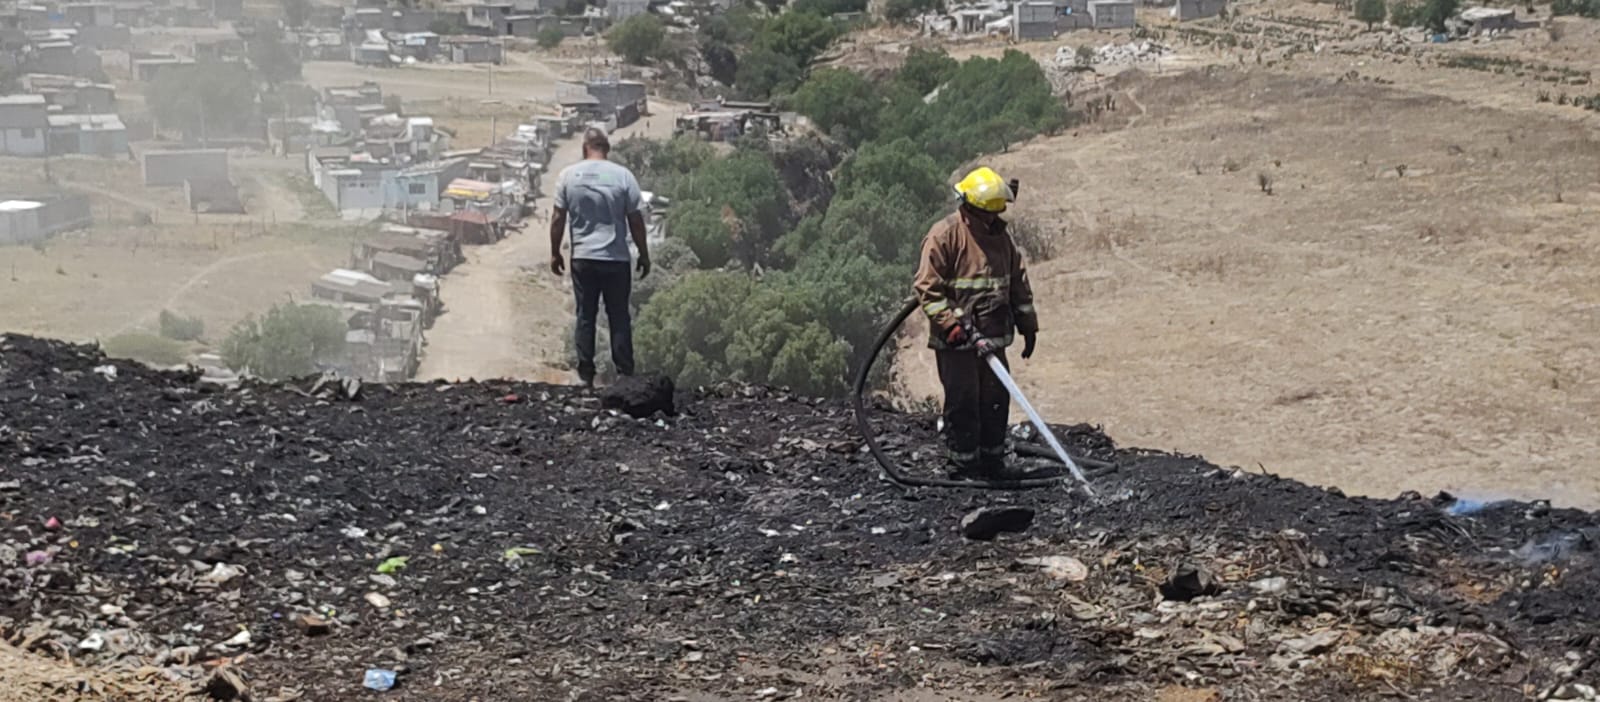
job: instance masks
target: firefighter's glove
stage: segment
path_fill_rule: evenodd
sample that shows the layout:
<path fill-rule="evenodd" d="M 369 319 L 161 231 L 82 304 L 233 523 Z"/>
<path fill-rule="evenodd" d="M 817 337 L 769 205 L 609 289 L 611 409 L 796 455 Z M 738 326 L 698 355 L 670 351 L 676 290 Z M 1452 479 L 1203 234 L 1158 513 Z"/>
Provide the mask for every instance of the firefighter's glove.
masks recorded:
<path fill-rule="evenodd" d="M 968 338 L 965 328 L 962 325 L 958 324 L 951 327 L 946 334 L 946 341 L 951 348 L 959 348 L 967 344 Z"/>
<path fill-rule="evenodd" d="M 1021 354 L 1021 358 L 1025 359 L 1029 359 L 1034 352 L 1036 341 L 1036 333 L 1030 332 L 1023 334 L 1024 344 Z"/>
<path fill-rule="evenodd" d="M 986 357 L 991 355 L 1002 348 L 992 340 L 980 337 L 974 344 L 974 348 L 980 357 Z"/>

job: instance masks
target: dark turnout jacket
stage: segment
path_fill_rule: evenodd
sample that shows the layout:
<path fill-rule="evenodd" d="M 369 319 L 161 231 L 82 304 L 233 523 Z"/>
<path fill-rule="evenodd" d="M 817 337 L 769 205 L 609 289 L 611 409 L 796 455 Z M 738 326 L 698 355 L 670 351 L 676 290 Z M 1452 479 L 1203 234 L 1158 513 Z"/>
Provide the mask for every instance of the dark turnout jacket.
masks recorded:
<path fill-rule="evenodd" d="M 930 320 L 930 348 L 946 349 L 948 332 L 964 316 L 972 316 L 979 333 L 1003 346 L 1011 344 L 1014 330 L 1030 335 L 1039 329 L 1033 304 L 1033 295 L 1022 256 L 1009 235 L 1004 221 L 998 219 L 989 227 L 958 210 L 934 225 L 924 239 L 914 289 L 923 310 Z"/>

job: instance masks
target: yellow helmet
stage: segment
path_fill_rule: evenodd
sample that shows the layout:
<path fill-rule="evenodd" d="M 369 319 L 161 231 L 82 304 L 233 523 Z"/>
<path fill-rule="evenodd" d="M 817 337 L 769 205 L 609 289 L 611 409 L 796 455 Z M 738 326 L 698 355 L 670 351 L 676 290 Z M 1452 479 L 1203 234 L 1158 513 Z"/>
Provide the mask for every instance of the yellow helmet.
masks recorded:
<path fill-rule="evenodd" d="M 1014 194 L 1008 184 L 992 169 L 985 166 L 973 170 L 953 187 L 961 200 L 978 209 L 989 212 L 997 213 L 1005 211 L 1008 202 L 1014 200 Z"/>

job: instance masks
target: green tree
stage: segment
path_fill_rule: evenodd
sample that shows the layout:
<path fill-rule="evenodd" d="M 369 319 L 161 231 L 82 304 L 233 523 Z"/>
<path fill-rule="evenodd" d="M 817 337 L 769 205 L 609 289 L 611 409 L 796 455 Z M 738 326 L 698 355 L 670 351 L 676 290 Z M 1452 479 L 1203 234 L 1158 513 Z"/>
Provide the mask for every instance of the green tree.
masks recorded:
<path fill-rule="evenodd" d="M 766 48 L 790 58 L 800 67 L 805 67 L 838 36 L 838 29 L 828 20 L 811 13 L 797 12 L 786 12 L 765 26 L 756 41 L 757 48 Z"/>
<path fill-rule="evenodd" d="M 802 68 L 793 58 L 770 49 L 758 47 L 747 52 L 738 60 L 734 84 L 744 96 L 756 99 L 764 99 L 774 94 L 788 91 L 797 84 L 802 74 Z"/>
<path fill-rule="evenodd" d="M 1358 20 L 1366 23 L 1369 31 L 1377 23 L 1382 22 L 1388 14 L 1388 9 L 1384 0 L 1356 0 L 1355 9 L 1355 15 Z"/>
<path fill-rule="evenodd" d="M 926 13 L 942 11 L 944 5 L 943 0 L 887 0 L 884 9 L 885 17 L 891 21 L 903 21 Z"/>
<path fill-rule="evenodd" d="M 682 180 L 674 193 L 675 211 L 688 203 L 699 202 L 713 208 L 719 221 L 723 221 L 730 243 L 729 251 L 732 257 L 749 264 L 768 261 L 772 246 L 784 232 L 788 221 L 788 198 L 776 169 L 765 155 L 752 152 L 737 152 L 727 157 L 714 160 L 697 169 L 692 176 Z M 704 266 L 718 266 L 718 257 L 711 247 L 694 247 Z M 702 223 L 711 216 L 708 212 L 700 212 L 696 224 Z"/>
<path fill-rule="evenodd" d="M 247 52 L 250 63 L 260 77 L 271 85 L 275 86 L 288 81 L 300 78 L 302 68 L 300 60 L 286 41 L 282 31 L 276 23 L 263 22 L 258 23 L 255 34 L 248 41 Z"/>
<path fill-rule="evenodd" d="M 152 83 L 146 101 L 155 117 L 163 127 L 179 129 L 191 136 L 234 133 L 251 129 L 257 117 L 255 79 L 243 64 L 232 62 L 208 62 L 181 69 L 160 72 Z"/>
<path fill-rule="evenodd" d="M 165 338 L 180 341 L 195 341 L 204 335 L 204 321 L 197 317 L 185 317 L 163 309 L 158 317 L 160 335 Z"/>
<path fill-rule="evenodd" d="M 721 208 L 704 201 L 688 201 L 675 205 L 668 214 L 668 234 L 671 239 L 683 241 L 693 253 L 700 267 L 710 269 L 721 268 L 733 258 L 733 235 L 722 215 Z"/>
<path fill-rule="evenodd" d="M 690 387 L 710 384 L 732 377 L 726 361 L 726 350 L 732 340 L 728 320 L 734 319 L 750 294 L 753 283 L 747 274 L 727 270 L 690 273 L 675 287 L 658 293 L 642 310 L 636 328 L 637 347 L 644 366 L 672 375 L 680 386 Z"/>
<path fill-rule="evenodd" d="M 234 370 L 246 371 L 270 380 L 279 380 L 315 373 L 317 361 L 329 359 L 343 350 L 347 328 L 339 313 L 334 309 L 318 305 L 283 304 L 272 307 L 264 316 L 247 318 L 232 329 L 222 345 L 222 353 L 225 363 Z"/>
<path fill-rule="evenodd" d="M 1446 31 L 1446 20 L 1455 16 L 1459 5 L 1459 0 L 1426 0 L 1422 8 L 1421 23 L 1433 33 L 1442 33 Z"/>
<path fill-rule="evenodd" d="M 309 20 L 312 8 L 310 0 L 281 0 L 281 5 L 286 24 L 290 27 L 304 27 Z"/>
<path fill-rule="evenodd" d="M 918 97 L 925 96 L 950 79 L 959 68 L 960 64 L 941 49 L 912 48 L 908 53 L 905 61 L 896 75 L 895 81 L 912 89 Z"/>
<path fill-rule="evenodd" d="M 815 72 L 803 83 L 793 96 L 793 105 L 797 111 L 807 116 L 822 131 L 851 146 L 856 146 L 871 138 L 876 132 L 876 118 L 881 106 L 880 90 L 861 75 L 853 71 L 829 68 Z"/>
<path fill-rule="evenodd" d="M 1398 27 L 1407 27 L 1420 25 L 1422 15 L 1421 8 L 1414 3 L 1403 0 L 1396 0 L 1389 8 L 1390 23 Z"/>
<path fill-rule="evenodd" d="M 923 208 L 935 207 L 949 200 L 950 189 L 946 182 L 945 172 L 949 169 L 943 169 L 919 146 L 909 138 L 903 137 L 891 142 L 876 141 L 865 145 L 839 169 L 837 198 L 853 197 L 858 191 L 868 191 L 886 184 L 895 184 L 903 188 L 913 201 Z"/>
<path fill-rule="evenodd" d="M 538 32 L 536 37 L 537 43 L 540 47 L 548 50 L 553 49 L 560 45 L 565 38 L 565 34 L 559 26 L 552 24 L 545 27 Z"/>
<path fill-rule="evenodd" d="M 606 35 L 608 45 L 612 51 L 621 56 L 629 63 L 642 65 L 649 59 L 658 55 L 664 44 L 666 35 L 664 25 L 656 15 L 647 13 L 633 16 L 613 27 Z"/>

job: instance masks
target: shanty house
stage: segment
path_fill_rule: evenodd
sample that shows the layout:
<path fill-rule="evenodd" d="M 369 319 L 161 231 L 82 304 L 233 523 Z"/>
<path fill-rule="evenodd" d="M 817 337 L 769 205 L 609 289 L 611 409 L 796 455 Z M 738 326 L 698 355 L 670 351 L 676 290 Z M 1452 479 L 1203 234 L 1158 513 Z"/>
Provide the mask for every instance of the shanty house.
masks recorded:
<path fill-rule="evenodd" d="M 111 26 L 116 24 L 116 7 L 110 3 L 85 2 L 87 3 L 70 3 L 62 6 L 61 10 L 69 26 Z"/>
<path fill-rule="evenodd" d="M 442 38 L 443 50 L 448 52 L 451 61 L 457 63 L 487 63 L 500 64 L 503 60 L 503 49 L 502 45 L 486 37 L 459 36 Z"/>
<path fill-rule="evenodd" d="M 1095 29 L 1107 29 L 1130 28 L 1135 26 L 1135 6 L 1131 0 L 1090 0 L 1088 6 L 1089 14 L 1093 19 Z"/>
<path fill-rule="evenodd" d="M 605 10 L 607 19 L 614 24 L 648 11 L 649 0 L 607 0 Z"/>
<path fill-rule="evenodd" d="M 322 190 L 336 209 L 346 213 L 380 212 L 384 205 L 384 175 L 381 168 L 360 166 L 353 163 L 346 167 L 325 171 L 322 177 Z"/>
<path fill-rule="evenodd" d="M 128 154 L 128 142 L 126 128 L 117 114 L 56 114 L 48 116 L 50 149 L 51 154 L 75 154 L 108 157 L 124 156 Z"/>
<path fill-rule="evenodd" d="M 186 180 L 226 181 L 231 179 L 227 151 L 223 149 L 196 149 L 187 150 L 146 151 L 140 156 L 144 186 L 182 186 Z"/>
<path fill-rule="evenodd" d="M 1521 27 L 1521 23 L 1516 19 L 1515 9 L 1505 8 L 1473 7 L 1462 11 L 1459 16 L 1459 33 L 1474 36 L 1481 34 L 1502 31 L 1517 29 Z"/>
<path fill-rule="evenodd" d="M 8 199 L 0 197 L 0 244 L 26 244 L 42 240 L 57 232 L 86 227 L 92 225 L 92 215 L 87 197 L 79 195 L 55 195 L 49 196 Z"/>
<path fill-rule="evenodd" d="M 0 95 L 0 154 L 18 156 L 39 156 L 47 153 L 49 125 L 45 97 L 38 95 Z"/>
<path fill-rule="evenodd" d="M 1055 14 L 1056 28 L 1058 32 L 1093 27 L 1093 20 L 1088 11 L 1088 0 L 1053 0 Z"/>
<path fill-rule="evenodd" d="M 244 0 L 209 0 L 209 11 L 213 19 L 221 21 L 237 21 L 244 18 Z"/>
<path fill-rule="evenodd" d="M 1052 38 L 1055 34 L 1057 27 L 1055 3 L 1051 0 L 1018 2 L 1013 7 L 1011 35 L 1015 40 L 1031 40 Z"/>
<path fill-rule="evenodd" d="M 1227 0 L 1176 0 L 1170 15 L 1181 21 L 1185 21 L 1218 16 L 1226 11 Z"/>
<path fill-rule="evenodd" d="M 42 74 L 29 74 L 22 77 L 22 84 L 28 92 L 43 96 L 52 111 L 71 113 L 102 114 L 115 112 L 115 90 L 112 85 L 95 83 L 84 79 L 69 76 Z"/>

